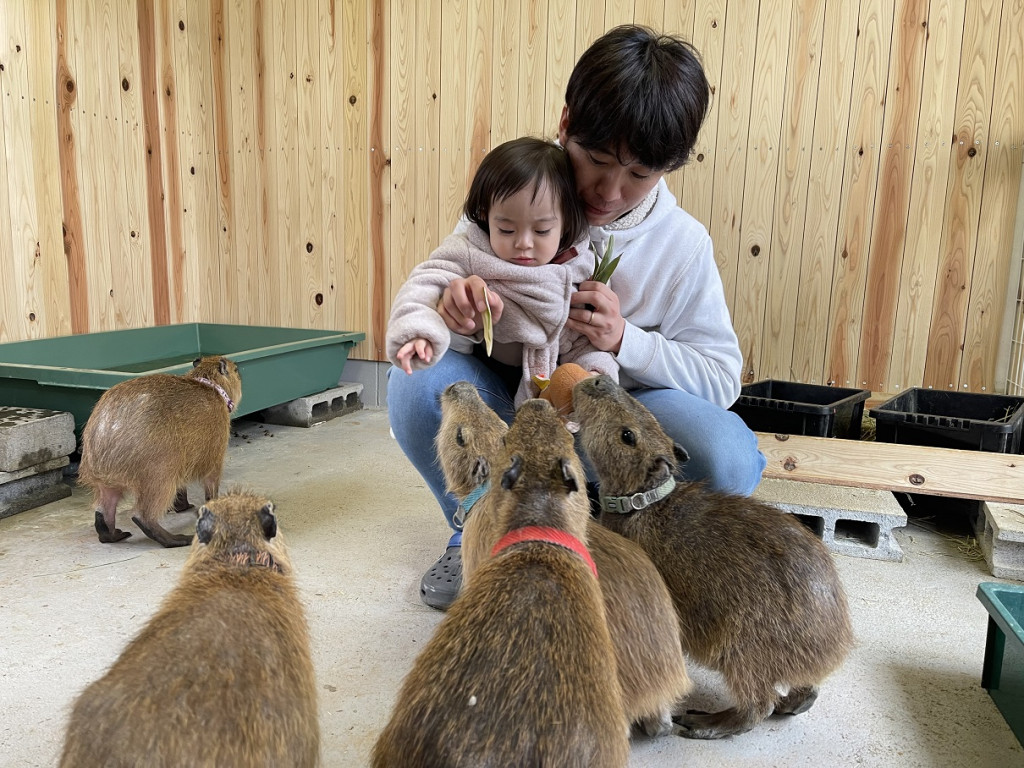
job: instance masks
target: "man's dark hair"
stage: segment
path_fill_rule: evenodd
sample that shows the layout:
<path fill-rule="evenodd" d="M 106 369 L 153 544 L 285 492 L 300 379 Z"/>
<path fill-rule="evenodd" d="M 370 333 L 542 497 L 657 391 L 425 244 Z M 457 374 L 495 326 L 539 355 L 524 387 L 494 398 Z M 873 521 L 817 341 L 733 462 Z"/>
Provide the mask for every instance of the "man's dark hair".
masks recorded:
<path fill-rule="evenodd" d="M 560 252 L 580 240 L 588 230 L 585 211 L 578 197 L 571 163 L 566 152 L 555 143 L 538 138 L 523 137 L 500 144 L 485 155 L 472 181 L 463 209 L 466 216 L 489 234 L 488 215 L 493 202 L 507 199 L 525 188 L 532 186 L 534 200 L 541 187 L 548 186 L 562 218 L 562 232 L 558 247 Z"/>
<path fill-rule="evenodd" d="M 568 80 L 565 99 L 568 121 L 567 136 L 585 149 L 609 152 L 624 160 L 626 152 L 651 170 L 667 172 L 681 167 L 689 158 L 709 105 L 710 89 L 697 52 L 690 44 L 677 37 L 660 34 L 644 26 L 624 25 L 612 29 L 596 40 L 579 58 Z"/>

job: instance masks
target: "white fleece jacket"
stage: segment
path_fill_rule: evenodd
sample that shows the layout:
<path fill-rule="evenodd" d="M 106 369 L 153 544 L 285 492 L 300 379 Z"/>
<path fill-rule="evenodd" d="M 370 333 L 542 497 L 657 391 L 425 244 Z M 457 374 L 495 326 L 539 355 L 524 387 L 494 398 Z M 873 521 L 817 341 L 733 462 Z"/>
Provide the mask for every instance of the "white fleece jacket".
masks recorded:
<path fill-rule="evenodd" d="M 722 281 L 713 254 L 712 239 L 703 225 L 679 207 L 663 178 L 659 183 L 656 204 L 643 221 L 633 228 L 611 231 L 603 227 L 590 227 L 591 238 L 599 253 L 603 253 L 609 236 L 614 235 L 614 252 L 623 256 L 608 285 L 618 296 L 622 315 L 627 321 L 617 361 L 620 367 L 620 383 L 627 389 L 647 387 L 681 389 L 727 408 L 736 401 L 740 393 L 742 356 L 725 299 Z"/>
<path fill-rule="evenodd" d="M 471 340 L 450 332 L 436 308 L 444 289 L 454 278 L 478 275 L 504 301 L 502 316 L 494 325 L 495 357 L 522 367 L 523 375 L 514 400 L 517 407 L 528 398 L 540 393 L 531 380 L 534 374 L 550 375 L 559 363 L 574 362 L 586 369 L 602 372 L 618 380 L 618 367 L 612 354 L 595 349 L 587 337 L 566 327 L 571 298 L 579 283 L 591 276 L 594 262 L 585 239 L 575 245 L 577 255 L 567 261 L 529 267 L 506 262 L 494 254 L 486 234 L 475 224 L 448 237 L 427 259 L 413 269 L 394 300 L 386 336 L 386 352 L 392 363 L 398 365 L 396 354 L 404 344 L 416 338 L 424 338 L 432 344 L 433 356 L 429 364 L 415 357 L 411 362 L 414 369 L 428 367 L 439 360 L 450 346 L 465 352 Z"/>

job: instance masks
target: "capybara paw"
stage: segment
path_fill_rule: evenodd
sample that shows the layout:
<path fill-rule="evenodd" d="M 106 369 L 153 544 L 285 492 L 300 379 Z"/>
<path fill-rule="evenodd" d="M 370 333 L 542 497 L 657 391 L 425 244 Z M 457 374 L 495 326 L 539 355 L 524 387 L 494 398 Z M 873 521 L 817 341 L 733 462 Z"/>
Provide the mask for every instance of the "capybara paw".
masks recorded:
<path fill-rule="evenodd" d="M 774 714 L 790 714 L 792 715 L 801 714 L 809 710 L 816 700 L 818 693 L 817 687 L 792 688 L 786 695 L 780 698 L 774 709 Z"/>
<path fill-rule="evenodd" d="M 674 718 L 674 722 L 679 726 L 678 735 L 688 738 L 699 739 L 716 739 L 743 733 L 751 729 L 754 723 L 741 716 L 734 710 L 725 710 L 717 713 L 709 713 L 690 711 Z"/>
<path fill-rule="evenodd" d="M 171 534 L 158 526 L 149 526 L 138 517 L 133 515 L 132 520 L 148 537 L 168 548 L 187 546 L 191 544 L 192 539 L 192 535 L 176 534 Z"/>
<path fill-rule="evenodd" d="M 105 543 L 115 543 L 131 536 L 133 534 L 129 531 L 123 531 L 115 527 L 113 531 L 110 530 L 101 512 L 97 510 L 95 514 L 95 520 L 94 525 L 100 542 Z"/>
<path fill-rule="evenodd" d="M 183 513 L 195 509 L 195 506 L 189 502 L 187 495 L 187 489 L 184 488 L 177 491 L 172 508 L 175 513 Z"/>
<path fill-rule="evenodd" d="M 659 714 L 655 714 L 640 718 L 637 725 L 641 732 L 648 737 L 660 737 L 674 731 L 671 713 L 666 709 Z"/>

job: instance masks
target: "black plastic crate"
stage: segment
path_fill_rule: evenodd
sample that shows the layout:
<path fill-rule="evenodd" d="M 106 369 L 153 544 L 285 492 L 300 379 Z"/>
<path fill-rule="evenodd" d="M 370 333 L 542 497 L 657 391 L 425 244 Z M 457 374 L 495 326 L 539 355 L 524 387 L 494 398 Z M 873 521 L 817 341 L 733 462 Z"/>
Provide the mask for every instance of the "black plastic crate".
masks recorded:
<path fill-rule="evenodd" d="M 826 386 L 767 379 L 741 387 L 740 397 L 731 409 L 739 415 L 752 430 L 788 434 L 859 439 L 865 400 L 870 396 L 870 390 Z"/>
<path fill-rule="evenodd" d="M 922 388 L 913 388 L 904 391 L 868 412 L 876 420 L 876 437 L 879 441 L 908 444 L 1007 453 L 1020 453 L 1024 420 L 1024 397 L 1008 396 L 982 393 L 954 392 Z"/>

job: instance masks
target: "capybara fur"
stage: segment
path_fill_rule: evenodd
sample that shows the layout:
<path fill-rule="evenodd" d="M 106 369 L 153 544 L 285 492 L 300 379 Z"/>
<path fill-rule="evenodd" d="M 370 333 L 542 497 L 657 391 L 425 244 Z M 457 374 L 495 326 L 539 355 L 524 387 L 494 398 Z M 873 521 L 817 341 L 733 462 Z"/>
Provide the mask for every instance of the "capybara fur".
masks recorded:
<path fill-rule="evenodd" d="M 625 765 L 628 758 L 628 731 L 598 582 L 580 550 L 570 550 L 571 536 L 585 544 L 588 510 L 582 467 L 573 449 L 573 440 L 550 404 L 539 399 L 524 402 L 505 438 L 510 459 L 491 492 L 501 497 L 498 507 L 504 533 L 535 526 L 527 539 L 507 546 L 481 565 L 448 610 L 402 684 L 392 715 L 375 744 L 371 764 L 377 768 L 443 766 L 454 768 L 485 766 L 545 766 L 549 768 L 600 768 Z M 564 542 L 551 543 L 556 531 Z"/>
<path fill-rule="evenodd" d="M 185 488 L 190 482 L 202 480 L 207 501 L 217 496 L 230 432 L 230 413 L 241 399 L 241 381 L 237 365 L 226 357 L 213 356 L 197 359 L 192 369 L 184 375 L 152 374 L 125 380 L 108 389 L 97 402 L 83 430 L 79 482 L 94 491 L 95 526 L 100 542 L 117 542 L 132 534 L 115 528 L 118 501 L 128 492 L 134 496 L 133 520 L 146 535 L 168 548 L 189 545 L 190 535 L 168 533 L 158 521 L 173 506 L 178 512 L 189 508 Z"/>
<path fill-rule="evenodd" d="M 588 548 L 598 570 L 606 618 L 615 653 L 626 718 L 652 737 L 672 730 L 671 715 L 691 688 L 680 643 L 679 626 L 670 595 L 659 572 L 637 545 L 590 519 L 587 529 Z M 448 386 L 441 398 L 442 419 L 436 443 L 448 490 L 461 501 L 490 479 L 490 468 L 504 461 L 505 422 L 481 400 L 476 388 L 466 381 Z M 469 583 L 480 564 L 486 561 L 502 534 L 493 496 L 485 492 L 466 514 L 462 544 L 463 584 Z"/>
<path fill-rule="evenodd" d="M 751 498 L 708 491 L 702 483 L 679 483 L 661 500 L 631 501 L 635 494 L 668 488 L 685 451 L 669 439 L 649 411 L 610 379 L 601 375 L 578 383 L 574 390 L 574 415 L 580 426 L 583 448 L 599 476 L 603 524 L 641 545 L 664 576 L 679 615 L 684 648 L 691 660 L 722 673 L 735 706 L 717 713 L 689 712 L 677 718 L 684 736 L 714 738 L 745 732 L 769 715 L 804 712 L 814 702 L 819 684 L 843 662 L 853 641 L 845 593 L 829 551 L 796 517 Z"/>
<path fill-rule="evenodd" d="M 307 626 L 283 538 L 278 532 L 273 503 L 258 495 L 238 490 L 210 501 L 200 509 L 196 537 L 180 578 L 155 615 L 129 644 L 104 676 L 87 687 L 74 704 L 65 739 L 61 768 L 100 766 L 108 768 L 194 766 L 198 768 L 249 768 L 253 766 L 316 766 L 320 757 L 317 695 Z"/>

